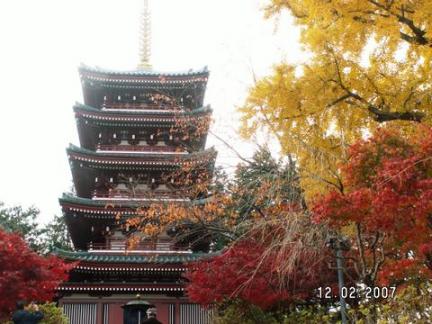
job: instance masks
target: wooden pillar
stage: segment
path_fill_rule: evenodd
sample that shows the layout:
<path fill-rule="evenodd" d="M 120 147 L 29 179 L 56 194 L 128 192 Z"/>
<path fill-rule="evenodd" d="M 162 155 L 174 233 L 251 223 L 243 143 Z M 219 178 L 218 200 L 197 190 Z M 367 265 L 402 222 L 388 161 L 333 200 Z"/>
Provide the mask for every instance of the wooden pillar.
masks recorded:
<path fill-rule="evenodd" d="M 175 324 L 180 324 L 180 304 L 179 299 L 177 299 L 175 305 Z"/>
<path fill-rule="evenodd" d="M 96 317 L 96 324 L 103 324 L 103 304 L 100 300 L 97 304 Z"/>

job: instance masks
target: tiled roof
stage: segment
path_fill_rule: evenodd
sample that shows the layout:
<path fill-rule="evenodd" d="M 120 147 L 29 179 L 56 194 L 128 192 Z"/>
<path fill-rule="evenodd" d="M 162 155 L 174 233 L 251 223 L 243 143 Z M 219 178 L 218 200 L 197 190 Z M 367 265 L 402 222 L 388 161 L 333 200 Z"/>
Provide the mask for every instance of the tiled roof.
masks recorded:
<path fill-rule="evenodd" d="M 146 153 L 140 154 L 139 152 L 134 154 L 118 152 L 97 152 L 89 150 L 70 144 L 70 146 L 66 149 L 70 159 L 84 162 L 88 162 L 97 164 L 126 165 L 154 166 L 161 165 L 161 166 L 168 165 L 181 165 L 187 163 L 197 163 L 197 164 L 210 162 L 215 160 L 217 154 L 215 149 L 213 147 L 205 150 L 188 154 L 172 154 Z"/>
<path fill-rule="evenodd" d="M 73 292 L 87 292 L 102 291 L 114 293 L 117 292 L 135 292 L 158 293 L 177 292 L 181 292 L 185 289 L 183 284 L 161 283 L 152 284 L 132 283 L 78 283 L 66 282 L 68 283 L 63 283 L 56 289 L 60 291 Z"/>
<path fill-rule="evenodd" d="M 136 208 L 150 205 L 150 204 L 159 202 L 163 204 L 173 202 L 181 204 L 185 204 L 198 205 L 205 204 L 206 201 L 211 198 L 188 201 L 175 201 L 151 199 L 145 200 L 108 200 L 97 200 L 78 197 L 72 194 L 64 193 L 63 196 L 59 199 L 60 205 L 74 212 L 81 213 L 79 212 L 86 213 L 85 217 L 94 217 L 92 215 L 105 215 L 105 217 L 114 218 L 120 210 L 123 215 L 134 215 Z"/>
<path fill-rule="evenodd" d="M 212 256 L 212 254 L 206 253 L 187 253 L 165 254 L 137 254 L 119 254 L 97 253 L 82 251 L 75 252 L 58 249 L 53 252 L 54 254 L 64 259 L 72 261 L 82 261 L 102 263 L 104 264 L 109 263 L 140 263 L 163 264 L 179 264 L 197 261 Z"/>
<path fill-rule="evenodd" d="M 88 66 L 82 63 L 79 68 L 79 72 L 92 72 L 118 76 L 126 75 L 127 76 L 148 76 L 157 77 L 161 76 L 170 77 L 176 77 L 193 76 L 207 74 L 209 73 L 207 66 L 206 66 L 199 70 L 193 70 L 191 69 L 187 71 L 169 72 L 165 72 L 149 70 L 134 70 L 126 71 L 106 69 L 105 68 Z"/>
<path fill-rule="evenodd" d="M 206 106 L 189 111 L 167 112 L 163 110 L 142 111 L 138 109 L 135 111 L 123 111 L 119 108 L 116 112 L 112 110 L 108 111 L 94 108 L 90 106 L 76 103 L 74 109 L 76 116 L 91 120 L 111 123 L 121 122 L 134 123 L 132 124 L 141 123 L 150 124 L 159 123 L 171 125 L 178 119 L 182 120 L 185 118 L 191 118 L 198 119 L 202 116 L 206 116 L 212 112 L 211 106 Z"/>
<path fill-rule="evenodd" d="M 74 106 L 74 111 L 79 111 L 91 113 L 103 114 L 109 116 L 120 116 L 124 115 L 137 116 L 158 115 L 165 116 L 163 115 L 187 116 L 210 112 L 212 111 L 210 104 L 202 107 L 196 108 L 190 111 L 182 110 L 176 111 L 174 114 L 172 111 L 168 111 L 161 109 L 152 109 L 151 111 L 147 111 L 143 112 L 142 110 L 138 109 L 125 111 L 121 109 L 115 110 L 106 111 L 102 109 L 98 109 L 94 107 L 77 102 L 76 102 Z"/>
<path fill-rule="evenodd" d="M 198 83 L 204 86 L 207 82 L 209 73 L 206 69 L 199 71 L 193 71 L 174 73 L 165 73 L 141 70 L 131 71 L 116 71 L 97 68 L 92 68 L 85 66 L 81 66 L 79 69 L 81 79 L 84 86 L 88 85 L 92 86 L 96 84 L 103 87 L 114 88 L 146 88 L 150 86 L 153 88 L 164 88 L 183 89 L 187 86 L 195 87 Z"/>

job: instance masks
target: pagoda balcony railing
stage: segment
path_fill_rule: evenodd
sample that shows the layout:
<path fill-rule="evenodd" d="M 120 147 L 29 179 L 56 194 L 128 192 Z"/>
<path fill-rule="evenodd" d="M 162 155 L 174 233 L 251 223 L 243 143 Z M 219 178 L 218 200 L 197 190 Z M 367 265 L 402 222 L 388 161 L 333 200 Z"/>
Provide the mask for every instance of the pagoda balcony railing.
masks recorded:
<path fill-rule="evenodd" d="M 104 190 L 94 190 L 93 195 L 93 199 L 114 199 L 119 198 L 124 199 L 124 198 L 147 199 L 173 199 L 186 198 L 186 192 L 181 190 L 174 191 L 168 190 L 162 190 L 146 191 L 138 190 L 134 191 L 129 189 L 112 189 L 108 191 Z"/>
<path fill-rule="evenodd" d="M 126 102 L 122 103 L 105 103 L 101 106 L 106 109 L 134 109 L 141 110 L 139 109 L 158 110 L 180 111 L 183 109 L 181 106 L 165 103 L 151 103 L 129 102 Z"/>
<path fill-rule="evenodd" d="M 94 243 L 90 242 L 87 246 L 89 251 L 109 251 L 115 253 L 128 251 L 138 251 L 152 253 L 157 253 L 170 252 L 174 251 L 187 253 L 188 251 L 186 247 L 178 246 L 170 242 L 161 242 L 153 243 L 141 242 L 128 247 L 126 242 L 118 242 L 98 243 Z"/>
<path fill-rule="evenodd" d="M 159 146 L 137 145 L 110 145 L 98 144 L 96 148 L 99 151 L 108 151 L 135 152 L 146 152 L 155 153 L 153 152 L 162 153 L 180 153 L 178 154 L 184 153 L 188 153 L 183 151 L 178 151 L 179 148 L 174 146 Z"/>

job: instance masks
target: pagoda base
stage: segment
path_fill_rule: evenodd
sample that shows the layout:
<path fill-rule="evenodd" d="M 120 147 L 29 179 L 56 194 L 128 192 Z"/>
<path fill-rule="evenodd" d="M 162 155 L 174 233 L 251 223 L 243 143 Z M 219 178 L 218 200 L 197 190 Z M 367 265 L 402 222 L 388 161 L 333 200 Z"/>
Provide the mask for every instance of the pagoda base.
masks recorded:
<path fill-rule="evenodd" d="M 149 303 L 155 306 L 157 310 L 157 317 L 159 321 L 165 324 L 209 324 L 212 312 L 201 307 L 199 305 L 190 303 L 186 297 L 177 297 L 164 294 L 140 294 L 137 299 L 137 294 L 118 294 L 100 293 L 96 294 L 92 293 L 70 293 L 62 297 L 59 301 L 60 305 L 69 319 L 70 324 L 130 324 L 124 322 L 124 310 L 123 306 L 132 301 L 141 301 Z"/>

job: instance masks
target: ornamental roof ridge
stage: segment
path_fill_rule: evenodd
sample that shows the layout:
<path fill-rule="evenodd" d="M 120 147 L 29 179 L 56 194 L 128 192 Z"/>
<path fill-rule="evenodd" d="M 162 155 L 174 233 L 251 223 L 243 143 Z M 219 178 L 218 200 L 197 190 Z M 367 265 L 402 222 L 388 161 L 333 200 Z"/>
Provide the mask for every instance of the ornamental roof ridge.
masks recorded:
<path fill-rule="evenodd" d="M 169 154 L 169 155 L 158 153 L 152 153 L 134 154 L 132 155 L 126 152 L 98 152 L 83 148 L 70 143 L 68 148 L 66 150 L 68 154 L 72 153 L 76 153 L 80 154 L 87 155 L 98 158 L 125 158 L 129 157 L 135 160 L 138 158 L 157 158 L 169 161 L 174 159 L 179 158 L 183 161 L 187 161 L 196 158 L 208 156 L 212 156 L 216 157 L 217 152 L 214 146 L 203 150 L 186 154 Z M 97 162 L 96 160 L 91 162 Z"/>
<path fill-rule="evenodd" d="M 184 71 L 170 72 L 166 72 L 160 71 L 136 69 L 137 70 L 117 70 L 102 68 L 98 66 L 89 66 L 83 63 L 82 62 L 78 68 L 79 72 L 83 71 L 114 75 L 119 76 L 123 75 L 130 76 L 141 76 L 146 77 L 144 76 L 156 77 L 160 76 L 165 77 L 163 76 L 170 77 L 176 77 L 193 76 L 206 74 L 207 76 L 209 73 L 208 67 L 206 66 L 198 70 L 191 69 Z"/>

